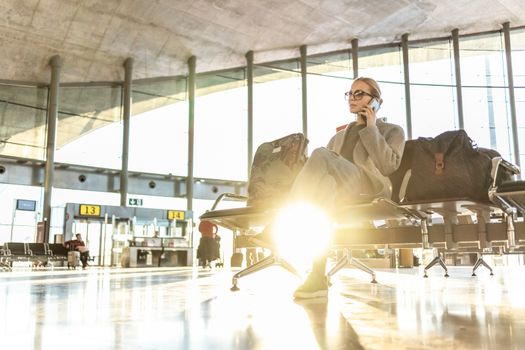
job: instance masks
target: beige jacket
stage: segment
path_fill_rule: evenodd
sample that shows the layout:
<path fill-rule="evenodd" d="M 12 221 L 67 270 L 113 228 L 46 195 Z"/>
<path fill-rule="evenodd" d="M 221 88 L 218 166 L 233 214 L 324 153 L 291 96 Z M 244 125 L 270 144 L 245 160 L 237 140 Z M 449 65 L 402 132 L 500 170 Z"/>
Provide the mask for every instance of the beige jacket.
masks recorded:
<path fill-rule="evenodd" d="M 360 139 L 357 143 L 354 149 L 353 156 L 355 165 L 359 168 L 362 176 L 368 178 L 368 182 L 372 188 L 364 188 L 365 193 L 390 198 L 392 190 L 392 185 L 388 177 L 391 174 L 399 167 L 404 149 L 405 141 L 405 137 L 403 129 L 397 125 L 384 122 L 382 119 L 376 119 L 376 125 L 368 125 L 359 132 Z M 327 148 L 340 154 L 345 139 L 346 133 L 356 122 L 352 122 L 343 130 L 336 133 L 328 143 Z"/>

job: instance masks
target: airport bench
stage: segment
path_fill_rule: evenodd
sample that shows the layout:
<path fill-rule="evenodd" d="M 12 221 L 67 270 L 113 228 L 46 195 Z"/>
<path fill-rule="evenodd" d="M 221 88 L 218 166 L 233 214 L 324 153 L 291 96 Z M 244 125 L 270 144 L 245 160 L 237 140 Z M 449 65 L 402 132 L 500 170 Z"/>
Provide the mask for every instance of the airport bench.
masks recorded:
<path fill-rule="evenodd" d="M 341 250 L 345 253 L 327 274 L 329 278 L 349 263 L 370 274 L 375 283 L 375 272 L 357 259 L 352 258 L 351 249 L 406 248 L 437 248 L 438 255 L 424 268 L 424 278 L 431 267 L 439 264 L 445 271 L 445 276 L 448 277 L 448 270 L 443 259 L 444 254 L 456 254 L 460 252 L 472 252 L 478 254 L 478 259 L 474 265 L 472 275 L 479 266 L 485 266 L 492 272 L 491 267 L 483 261 L 483 254 L 521 254 L 525 249 L 525 224 L 522 217 L 525 212 L 525 186 L 519 180 L 497 185 L 498 174 L 504 170 L 513 174 L 518 174 L 520 169 L 496 156 L 491 171 L 492 183 L 488 191 L 488 200 L 483 201 L 466 198 L 437 198 L 431 201 L 409 202 L 397 202 L 384 198 L 377 198 L 371 201 L 340 207 L 333 216 L 336 229 L 334 235 L 331 248 Z M 244 196 L 224 193 L 219 196 L 210 210 L 200 216 L 200 220 L 207 220 L 234 232 L 234 248 L 238 250 L 242 248 L 270 248 L 271 255 L 247 267 L 234 275 L 232 290 L 237 290 L 238 279 L 273 265 L 279 265 L 294 273 L 293 267 L 268 246 L 257 239 L 257 230 L 270 224 L 276 215 L 277 208 L 266 208 L 245 206 L 231 209 L 218 209 L 220 202 L 227 199 L 246 200 Z M 359 228 L 365 222 L 371 222 L 380 220 L 387 222 L 380 227 Z M 464 222 L 459 219 L 471 216 L 471 220 Z"/>

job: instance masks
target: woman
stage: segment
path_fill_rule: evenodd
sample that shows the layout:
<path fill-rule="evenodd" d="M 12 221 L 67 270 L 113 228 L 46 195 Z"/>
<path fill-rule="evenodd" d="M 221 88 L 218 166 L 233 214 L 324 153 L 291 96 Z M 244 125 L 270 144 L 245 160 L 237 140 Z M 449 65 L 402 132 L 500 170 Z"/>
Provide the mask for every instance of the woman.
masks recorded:
<path fill-rule="evenodd" d="M 356 201 L 357 197 L 363 194 L 376 197 L 391 197 L 391 184 L 388 176 L 399 167 L 405 143 L 404 131 L 400 126 L 388 123 L 376 117 L 382 101 L 380 88 L 374 79 L 362 77 L 356 79 L 351 86 L 351 90 L 346 93 L 350 111 L 356 119 L 334 135 L 326 147 L 315 149 L 296 179 L 291 192 L 292 198 L 310 201 L 327 209 Z M 312 271 L 304 283 L 294 293 L 294 298 L 309 298 L 327 296 L 328 287 L 325 275 L 326 256 L 314 262 Z"/>

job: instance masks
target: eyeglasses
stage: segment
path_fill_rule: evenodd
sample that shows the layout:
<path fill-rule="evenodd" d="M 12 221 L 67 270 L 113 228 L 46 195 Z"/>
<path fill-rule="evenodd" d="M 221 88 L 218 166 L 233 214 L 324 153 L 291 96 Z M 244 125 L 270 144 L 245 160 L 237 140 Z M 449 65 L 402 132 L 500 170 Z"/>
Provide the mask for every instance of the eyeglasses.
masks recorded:
<path fill-rule="evenodd" d="M 344 97 L 345 95 L 345 100 L 347 100 L 351 97 L 355 100 L 360 100 L 366 95 L 371 97 L 375 97 L 373 95 L 362 90 L 357 90 L 353 92 L 351 91 L 345 92 Z"/>

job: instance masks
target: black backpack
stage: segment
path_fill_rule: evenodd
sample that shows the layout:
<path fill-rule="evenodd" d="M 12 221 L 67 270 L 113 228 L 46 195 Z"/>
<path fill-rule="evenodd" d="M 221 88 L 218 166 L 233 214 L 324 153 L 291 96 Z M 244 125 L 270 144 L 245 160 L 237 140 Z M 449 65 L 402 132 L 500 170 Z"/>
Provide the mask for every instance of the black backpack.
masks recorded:
<path fill-rule="evenodd" d="M 493 157 L 500 156 L 498 152 L 494 150 L 478 148 L 464 130 L 446 131 L 435 137 L 421 137 L 416 140 L 410 140 L 406 142 L 403 158 L 399 169 L 390 177 L 394 188 L 392 200 L 399 202 L 421 201 L 428 200 L 459 198 L 465 198 L 482 201 L 488 201 L 488 190 L 492 182 L 491 173 Z M 498 184 L 509 177 L 507 173 L 498 177 Z"/>

